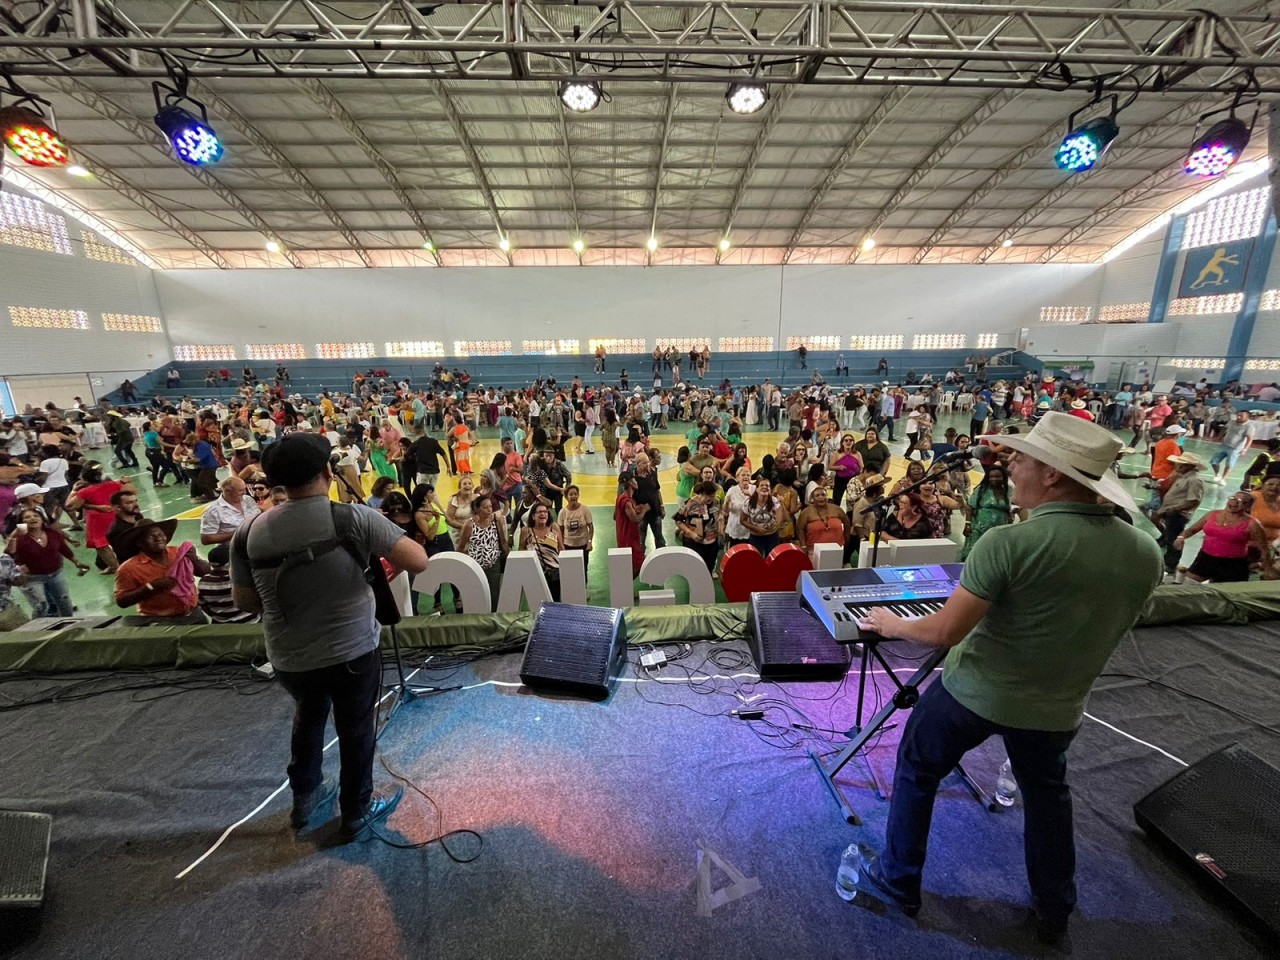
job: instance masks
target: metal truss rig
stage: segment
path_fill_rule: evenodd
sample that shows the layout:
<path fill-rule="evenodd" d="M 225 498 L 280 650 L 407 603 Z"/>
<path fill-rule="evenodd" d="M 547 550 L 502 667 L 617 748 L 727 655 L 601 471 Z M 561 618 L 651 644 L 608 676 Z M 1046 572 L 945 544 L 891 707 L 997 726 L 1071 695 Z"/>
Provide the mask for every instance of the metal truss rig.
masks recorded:
<path fill-rule="evenodd" d="M 165 76 L 164 56 L 182 59 L 194 77 L 396 78 L 557 80 L 570 75 L 597 75 L 610 81 L 725 82 L 755 76 L 773 84 L 886 85 L 1059 89 L 1151 71 L 1148 88 L 1190 94 L 1233 88 L 1251 71 L 1262 93 L 1280 92 L 1280 23 L 1264 14 L 1231 16 L 1191 10 L 1071 7 L 1028 4 L 893 2 L 886 0 L 646 0 L 464 0 L 316 3 L 311 0 L 265 0 L 256 3 L 198 0 L 0 0 L 8 15 L 0 25 L 0 44 L 13 75 Z M 53 51 L 58 64 L 36 56 L 37 51 Z"/>

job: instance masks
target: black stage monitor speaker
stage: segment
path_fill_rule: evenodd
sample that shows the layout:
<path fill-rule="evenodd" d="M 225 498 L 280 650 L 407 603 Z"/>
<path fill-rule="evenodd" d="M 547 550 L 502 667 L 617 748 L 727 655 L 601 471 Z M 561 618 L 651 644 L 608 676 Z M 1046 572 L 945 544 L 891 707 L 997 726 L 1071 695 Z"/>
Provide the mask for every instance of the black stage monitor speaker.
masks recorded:
<path fill-rule="evenodd" d="M 571 693 L 602 700 L 608 696 L 626 658 L 627 635 L 624 615 L 622 609 L 549 602 L 541 604 L 528 639 L 520 671 L 521 682 L 532 688 Z"/>
<path fill-rule="evenodd" d="M 1276 936 L 1280 936 L 1280 798 L 1280 770 L 1236 743 L 1196 762 L 1134 805 L 1136 822 L 1145 831 L 1165 844 L 1185 867 L 1210 880 L 1236 904 Z"/>
<path fill-rule="evenodd" d="M 829 680 L 842 678 L 849 670 L 849 646 L 837 642 L 821 621 L 801 606 L 801 597 L 794 591 L 752 593 L 747 635 L 753 658 L 761 678 L 799 680 Z"/>
<path fill-rule="evenodd" d="M 11 811 L 0 811 L 0 908 L 19 907 L 39 907 L 43 900 L 53 818 L 47 814 Z"/>

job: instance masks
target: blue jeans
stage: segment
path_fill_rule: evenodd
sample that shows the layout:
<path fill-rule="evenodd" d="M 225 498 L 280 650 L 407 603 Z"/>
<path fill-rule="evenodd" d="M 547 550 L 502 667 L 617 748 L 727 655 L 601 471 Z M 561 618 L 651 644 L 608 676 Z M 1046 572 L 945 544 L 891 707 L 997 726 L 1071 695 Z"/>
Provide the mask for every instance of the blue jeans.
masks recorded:
<path fill-rule="evenodd" d="M 46 575 L 29 574 L 24 590 L 33 607 L 33 618 L 48 616 L 70 617 L 74 615 L 74 608 L 66 581 L 61 571 Z M 39 610 L 34 609 L 37 598 L 43 601 Z"/>
<path fill-rule="evenodd" d="M 918 900 L 934 803 L 939 781 L 953 770 L 964 754 L 994 735 L 1002 736 L 1025 807 L 1024 845 L 1026 867 L 1036 912 L 1050 922 L 1065 920 L 1076 904 L 1075 861 L 1071 795 L 1066 780 L 1066 750 L 1078 731 L 1038 731 L 1006 727 L 984 719 L 951 697 L 939 679 L 930 684 L 910 715 L 899 748 L 884 851 L 880 862 L 888 885 L 907 900 Z"/>

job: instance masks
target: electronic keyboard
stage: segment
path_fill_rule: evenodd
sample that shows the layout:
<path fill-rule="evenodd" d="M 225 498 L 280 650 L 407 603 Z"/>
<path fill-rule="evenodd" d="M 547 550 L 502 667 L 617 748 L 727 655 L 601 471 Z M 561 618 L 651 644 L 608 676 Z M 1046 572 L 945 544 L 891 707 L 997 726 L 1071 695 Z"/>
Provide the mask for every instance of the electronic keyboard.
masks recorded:
<path fill-rule="evenodd" d="M 801 574 L 797 589 L 801 596 L 801 603 L 821 621 L 835 640 L 842 643 L 876 643 L 885 639 L 878 634 L 862 629 L 857 621 L 875 607 L 885 607 L 891 612 L 908 619 L 920 618 L 939 611 L 958 585 L 963 564 L 950 563 L 918 566 L 846 569 L 822 571 L 807 571 Z"/>

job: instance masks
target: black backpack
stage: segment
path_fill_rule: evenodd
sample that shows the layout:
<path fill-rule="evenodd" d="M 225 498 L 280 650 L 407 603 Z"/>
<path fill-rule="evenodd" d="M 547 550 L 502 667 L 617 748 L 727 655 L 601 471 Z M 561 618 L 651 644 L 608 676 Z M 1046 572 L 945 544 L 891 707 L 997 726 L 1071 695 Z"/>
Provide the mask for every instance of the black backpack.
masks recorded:
<path fill-rule="evenodd" d="M 232 541 L 232 548 L 240 560 L 254 570 L 276 570 L 276 581 L 282 573 L 296 567 L 311 563 L 338 548 L 346 549 L 360 568 L 364 579 L 374 594 L 376 620 L 383 625 L 392 626 L 399 623 L 402 616 L 384 572 L 380 556 L 361 557 L 354 542 L 354 506 L 330 502 L 331 515 L 336 537 L 310 544 L 306 548 L 254 561 L 248 556 L 247 541 L 250 528 L 260 514 L 238 529 Z"/>

